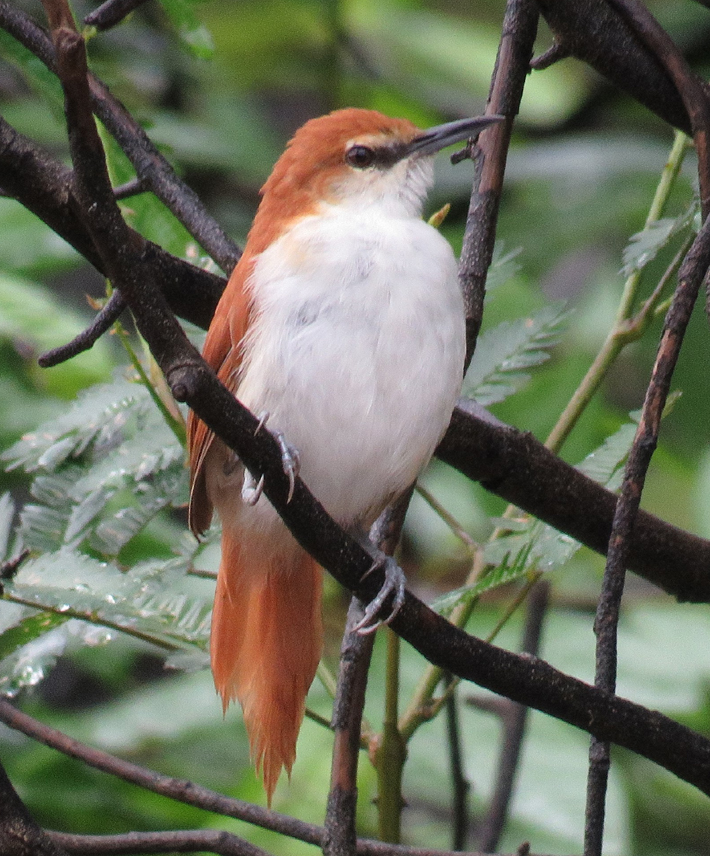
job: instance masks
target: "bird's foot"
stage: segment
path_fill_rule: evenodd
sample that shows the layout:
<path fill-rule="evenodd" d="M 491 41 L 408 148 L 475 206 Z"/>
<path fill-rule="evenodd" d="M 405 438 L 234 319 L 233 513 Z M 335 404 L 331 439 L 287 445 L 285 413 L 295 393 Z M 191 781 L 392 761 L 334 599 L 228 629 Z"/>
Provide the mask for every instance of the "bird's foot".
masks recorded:
<path fill-rule="evenodd" d="M 300 456 L 298 450 L 294 447 L 288 444 L 283 433 L 277 430 L 269 431 L 275 439 L 280 449 L 283 470 L 289 481 L 289 489 L 287 499 L 287 504 L 291 501 L 295 487 L 295 482 L 300 470 Z M 264 428 L 270 415 L 268 411 L 261 411 L 258 416 L 258 424 L 254 432 L 255 436 L 258 432 Z M 257 487 L 259 491 L 253 504 L 257 501 L 263 489 L 263 476 Z"/>
<path fill-rule="evenodd" d="M 362 635 L 372 633 L 382 625 L 387 625 L 396 617 L 404 602 L 405 597 L 406 579 L 403 571 L 393 558 L 378 550 L 371 567 L 364 575 L 363 579 L 377 569 L 383 569 L 385 574 L 385 581 L 377 595 L 366 607 L 363 616 L 353 629 Z M 382 619 L 377 617 L 380 611 L 390 597 L 392 597 L 392 604 L 388 615 Z"/>

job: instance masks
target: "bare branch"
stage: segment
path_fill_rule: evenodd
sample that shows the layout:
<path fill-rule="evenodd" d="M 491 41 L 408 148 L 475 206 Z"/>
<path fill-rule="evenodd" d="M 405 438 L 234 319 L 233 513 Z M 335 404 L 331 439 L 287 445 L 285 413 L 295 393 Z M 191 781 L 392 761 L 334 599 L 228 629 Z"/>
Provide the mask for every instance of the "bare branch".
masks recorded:
<path fill-rule="evenodd" d="M 467 343 L 466 367 L 471 361 L 481 324 L 487 273 L 491 263 L 504 173 L 514 118 L 518 111 L 535 39 L 538 15 L 537 9 L 533 0 L 508 0 L 498 56 L 487 107 L 489 113 L 507 116 L 506 120 L 486 129 L 480 136 L 478 145 L 481 161 L 481 168 L 472 192 L 459 265 L 459 279 L 465 300 Z"/>
<path fill-rule="evenodd" d="M 43 354 L 38 358 L 38 362 L 41 367 L 45 368 L 57 365 L 91 348 L 100 337 L 109 330 L 125 309 L 126 305 L 120 292 L 114 292 L 103 308 L 98 312 L 90 326 L 83 331 L 70 342 L 65 345 L 53 349 Z"/>
<path fill-rule="evenodd" d="M 687 133 L 691 133 L 691 123 L 677 88 L 656 55 L 639 40 L 623 17 L 607 0 L 576 0 L 572 4 L 566 0 L 539 0 L 540 10 L 550 27 L 561 50 L 587 63 L 619 89 L 629 94 L 665 121 Z"/>
<path fill-rule="evenodd" d="M 325 832 L 322 828 L 246 802 L 228 797 L 183 779 L 175 779 L 157 772 L 123 760 L 82 743 L 20 711 L 4 698 L 0 698 L 0 721 L 42 743 L 84 763 L 150 791 L 201 809 L 244 821 L 320 847 L 324 844 Z M 359 856 L 453 856 L 449 851 L 413 848 L 360 839 L 357 850 Z"/>
<path fill-rule="evenodd" d="M 53 831 L 47 833 L 52 841 L 63 848 L 71 856 L 133 856 L 139 853 L 143 854 L 207 852 L 225 856 L 269 856 L 266 851 L 231 833 L 221 830 L 204 829 L 198 830 L 154 832 L 134 832 L 112 835 L 79 835 Z"/>
<path fill-rule="evenodd" d="M 126 17 L 137 8 L 145 3 L 147 0 L 107 0 L 89 14 L 83 19 L 86 25 L 93 26 L 100 30 L 106 30 L 118 24 Z"/>

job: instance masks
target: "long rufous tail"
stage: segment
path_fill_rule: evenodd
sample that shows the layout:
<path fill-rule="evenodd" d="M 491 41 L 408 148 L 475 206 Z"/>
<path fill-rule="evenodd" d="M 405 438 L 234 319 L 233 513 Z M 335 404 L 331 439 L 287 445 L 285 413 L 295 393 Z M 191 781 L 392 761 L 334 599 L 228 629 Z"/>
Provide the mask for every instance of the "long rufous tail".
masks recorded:
<path fill-rule="evenodd" d="M 217 584 L 211 629 L 211 657 L 214 680 L 225 710 L 232 699 L 238 699 L 242 707 L 250 743 L 252 761 L 263 779 L 269 805 L 282 767 L 290 774 L 296 755 L 296 743 L 305 708 L 305 698 L 316 671 L 322 648 L 321 608 L 322 572 L 316 561 L 293 541 L 275 550 L 262 543 L 256 545 L 242 532 L 238 538 L 225 527 L 222 538 L 222 555 Z"/>

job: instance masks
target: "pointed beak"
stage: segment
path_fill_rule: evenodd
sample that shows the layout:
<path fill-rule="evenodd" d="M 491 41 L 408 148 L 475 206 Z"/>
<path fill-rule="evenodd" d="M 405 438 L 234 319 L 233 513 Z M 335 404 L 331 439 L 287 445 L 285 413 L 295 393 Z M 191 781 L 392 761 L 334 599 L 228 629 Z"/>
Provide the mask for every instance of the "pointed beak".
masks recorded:
<path fill-rule="evenodd" d="M 446 147 L 478 135 L 481 131 L 490 126 L 504 120 L 505 116 L 493 115 L 463 119 L 436 126 L 429 129 L 413 139 L 406 147 L 405 156 L 413 154 L 431 155 Z"/>

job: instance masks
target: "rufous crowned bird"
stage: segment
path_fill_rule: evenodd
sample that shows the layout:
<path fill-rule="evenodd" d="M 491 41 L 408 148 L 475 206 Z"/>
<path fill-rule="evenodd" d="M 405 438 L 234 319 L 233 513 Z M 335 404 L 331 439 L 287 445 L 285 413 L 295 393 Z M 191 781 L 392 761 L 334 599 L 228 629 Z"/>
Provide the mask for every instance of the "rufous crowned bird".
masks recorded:
<path fill-rule="evenodd" d="M 203 355 L 225 385 L 282 440 L 285 463 L 295 469 L 329 514 L 362 542 L 381 511 L 410 487 L 432 455 L 447 426 L 461 388 L 465 354 L 464 308 L 453 250 L 439 232 L 421 219 L 424 199 L 433 180 L 433 155 L 442 148 L 475 135 L 501 117 L 491 116 L 452 122 L 423 132 L 407 120 L 389 118 L 376 111 L 350 108 L 309 121 L 296 132 L 262 189 L 262 198 L 243 253 L 228 282 L 206 337 Z M 188 426 L 191 467 L 190 526 L 197 535 L 208 528 L 215 508 L 222 522 L 222 550 L 211 627 L 211 666 L 224 709 L 236 698 L 242 705 L 254 765 L 262 775 L 269 804 L 281 769 L 291 771 L 307 693 L 322 653 L 321 568 L 297 542 L 235 454 L 191 412 Z M 363 631 L 375 625 L 375 613 L 392 591 L 398 604 L 403 596 L 403 574 L 392 574 L 391 562 L 386 586 L 366 614 Z"/>

